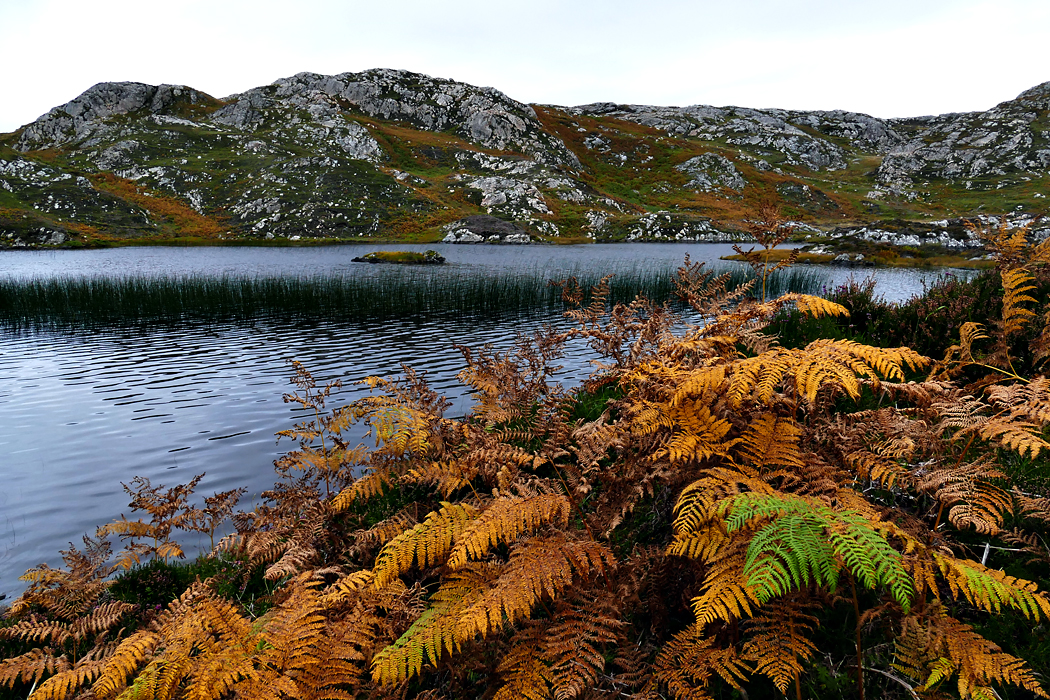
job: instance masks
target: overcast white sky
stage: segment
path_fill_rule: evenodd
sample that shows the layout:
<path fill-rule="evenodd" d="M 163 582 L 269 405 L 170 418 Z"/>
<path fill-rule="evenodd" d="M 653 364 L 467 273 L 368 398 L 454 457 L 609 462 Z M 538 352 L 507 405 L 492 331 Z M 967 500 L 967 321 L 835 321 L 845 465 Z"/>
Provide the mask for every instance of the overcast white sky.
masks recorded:
<path fill-rule="evenodd" d="M 335 73 L 379 67 L 400 68 L 497 88 L 519 101 L 570 105 L 601 101 L 673 105 L 703 104 L 808 109 L 846 109 L 888 118 L 986 109 L 1050 78 L 1050 53 L 1046 40 L 1050 7 L 1048 0 L 396 0 L 157 0 L 0 0 L 0 132 L 12 131 L 102 80 L 186 84 L 221 98 L 302 71 Z"/>

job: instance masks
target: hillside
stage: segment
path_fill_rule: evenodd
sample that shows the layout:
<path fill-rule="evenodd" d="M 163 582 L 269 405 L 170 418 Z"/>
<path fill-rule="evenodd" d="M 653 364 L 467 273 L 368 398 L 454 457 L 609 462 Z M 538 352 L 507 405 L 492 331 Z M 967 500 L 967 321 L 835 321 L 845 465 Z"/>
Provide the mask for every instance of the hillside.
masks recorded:
<path fill-rule="evenodd" d="M 599 103 L 568 108 L 519 103 L 498 91 L 403 71 L 372 70 L 331 76 L 303 73 L 220 100 L 186 86 L 102 83 L 11 134 L 0 135 L 0 244 L 10 247 L 194 241 L 259 242 L 366 239 L 427 241 L 464 235 L 456 221 L 483 213 L 514 223 L 534 237 L 551 240 L 723 240 L 737 235 L 747 214 L 762 200 L 777 200 L 789 218 L 814 237 L 845 234 L 908 245 L 932 242 L 955 248 L 971 243 L 958 218 L 1008 213 L 1028 219 L 1043 212 L 1050 169 L 1050 82 L 984 112 L 884 120 L 856 113 L 698 106 L 680 108 Z"/>

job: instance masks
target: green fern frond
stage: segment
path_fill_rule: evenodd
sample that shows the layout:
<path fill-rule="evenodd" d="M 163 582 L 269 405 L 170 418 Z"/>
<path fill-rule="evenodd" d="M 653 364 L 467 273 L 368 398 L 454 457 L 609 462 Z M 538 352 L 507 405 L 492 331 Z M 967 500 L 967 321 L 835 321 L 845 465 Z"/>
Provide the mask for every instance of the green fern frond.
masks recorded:
<path fill-rule="evenodd" d="M 725 505 L 727 532 L 732 533 L 745 528 L 757 528 L 748 546 L 744 569 L 748 583 L 755 588 L 757 598 L 762 602 L 808 586 L 811 582 L 835 591 L 841 569 L 846 567 L 859 582 L 871 590 L 886 585 L 897 602 L 907 612 L 914 587 L 899 554 L 867 518 L 848 510 L 834 510 L 820 503 L 800 497 L 780 494 L 769 496 L 743 494 Z"/>

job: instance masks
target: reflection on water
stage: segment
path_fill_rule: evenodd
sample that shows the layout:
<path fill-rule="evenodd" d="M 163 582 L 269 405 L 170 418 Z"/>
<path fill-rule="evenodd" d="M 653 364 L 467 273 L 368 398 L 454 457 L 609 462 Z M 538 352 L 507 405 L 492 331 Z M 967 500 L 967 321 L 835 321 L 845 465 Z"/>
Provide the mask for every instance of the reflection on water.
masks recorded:
<path fill-rule="evenodd" d="M 42 562 L 61 564 L 56 551 L 122 513 L 131 516 L 121 484 L 140 474 L 169 487 L 206 471 L 198 496 L 247 485 L 244 507 L 273 483 L 272 462 L 289 444 L 276 445 L 274 433 L 303 418 L 281 396 L 291 390 L 289 359 L 301 360 L 321 382 L 340 377 L 346 387 L 334 398 L 335 406 L 365 393 L 355 382 L 369 375 L 394 376 L 404 362 L 425 373 L 433 386 L 454 400 L 453 414 L 465 412 L 469 399 L 454 377 L 464 364 L 452 345 L 511 347 L 517 334 L 560 319 L 540 316 L 480 320 L 449 317 L 362 322 L 256 320 L 244 323 L 133 330 L 0 333 L 0 438 L 5 486 L 0 501 L 0 592 L 17 593 L 22 588 L 16 576 Z M 362 250 L 350 246 L 324 249 L 130 248 L 100 251 L 0 252 L 0 276 L 27 278 L 52 275 L 205 274 L 273 275 L 306 271 L 375 275 L 374 267 L 349 263 Z M 640 245 L 537 247 L 443 247 L 441 253 L 461 267 L 488 274 L 530 266 L 557 274 L 585 270 L 677 264 L 688 251 L 695 259 L 713 259 L 729 250 L 727 245 Z M 922 289 L 922 280 L 935 274 L 906 271 L 878 271 L 878 291 L 891 299 L 906 298 Z M 560 380 L 569 385 L 587 374 L 589 354 L 583 344 L 570 345 Z M 849 271 L 826 270 L 828 287 L 844 282 Z"/>
<path fill-rule="evenodd" d="M 244 503 L 273 484 L 272 462 L 290 443 L 276 444 L 274 433 L 304 419 L 281 396 L 291 391 L 289 359 L 301 360 L 321 382 L 339 378 L 345 383 L 331 405 L 340 405 L 368 391 L 353 383 L 369 375 L 396 376 L 403 362 L 424 373 L 434 387 L 454 400 L 453 414 L 464 413 L 470 400 L 454 377 L 465 366 L 453 343 L 512 348 L 518 329 L 538 326 L 537 319 L 494 325 L 448 321 L 389 322 L 381 328 L 335 322 L 294 323 L 261 320 L 251 324 L 161 329 L 144 334 L 119 332 L 21 334 L 4 336 L 0 362 L 0 450 L 5 456 L 4 520 L 0 521 L 0 592 L 17 590 L 16 576 L 43 561 L 58 565 L 57 549 L 122 513 L 131 516 L 120 484 L 139 474 L 167 486 L 188 481 L 196 473 L 208 472 L 197 491 L 200 496 L 245 485 L 250 491 Z M 560 378 L 568 384 L 589 372 L 583 345 L 570 346 Z"/>

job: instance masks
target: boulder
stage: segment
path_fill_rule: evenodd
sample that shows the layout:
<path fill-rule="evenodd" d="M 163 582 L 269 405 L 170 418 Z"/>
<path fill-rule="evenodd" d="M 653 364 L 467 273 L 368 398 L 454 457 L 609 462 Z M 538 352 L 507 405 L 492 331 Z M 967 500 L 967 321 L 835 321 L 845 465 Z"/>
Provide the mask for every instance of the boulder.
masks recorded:
<path fill-rule="evenodd" d="M 489 215 L 472 215 L 447 225 L 443 228 L 447 232 L 442 242 L 453 243 L 478 243 L 482 242 L 497 243 L 526 244 L 531 243 L 531 238 L 526 230 L 512 222 L 505 221 Z"/>

